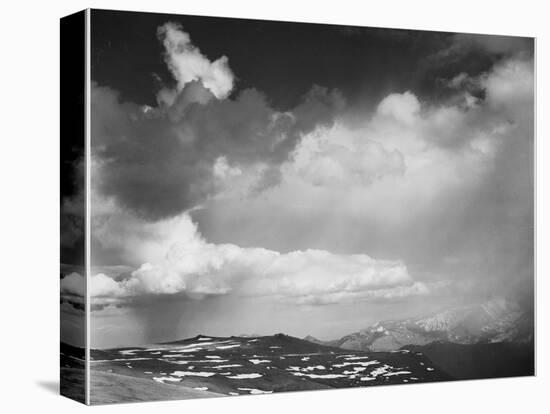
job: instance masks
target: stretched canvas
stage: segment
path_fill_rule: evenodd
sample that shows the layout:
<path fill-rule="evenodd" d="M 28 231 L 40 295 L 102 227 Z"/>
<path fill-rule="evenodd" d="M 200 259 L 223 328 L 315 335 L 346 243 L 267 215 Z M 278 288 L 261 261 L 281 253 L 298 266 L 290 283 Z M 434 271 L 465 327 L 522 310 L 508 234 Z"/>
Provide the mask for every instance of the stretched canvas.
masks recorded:
<path fill-rule="evenodd" d="M 61 394 L 88 404 L 215 397 L 412 383 L 534 375 L 534 38 L 520 37 L 102 10 L 86 10 L 61 19 Z"/>

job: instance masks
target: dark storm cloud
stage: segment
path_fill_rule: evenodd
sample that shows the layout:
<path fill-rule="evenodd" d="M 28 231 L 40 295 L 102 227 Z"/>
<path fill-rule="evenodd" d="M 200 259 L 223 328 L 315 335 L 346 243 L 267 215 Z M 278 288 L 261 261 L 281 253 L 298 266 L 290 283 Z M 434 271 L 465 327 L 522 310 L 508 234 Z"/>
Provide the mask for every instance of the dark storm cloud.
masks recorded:
<path fill-rule="evenodd" d="M 457 76 L 464 75 L 471 77 L 480 75 L 491 70 L 494 65 L 505 59 L 518 56 L 525 59 L 532 57 L 534 53 L 534 42 L 532 38 L 492 35 L 461 33 L 455 34 L 443 34 L 438 37 L 438 47 L 419 59 L 416 76 L 420 79 L 419 84 L 426 93 L 433 98 L 447 100 L 454 92 L 457 84 L 452 82 Z M 469 89 L 475 96 L 482 97 L 483 92 L 478 89 Z"/>
<path fill-rule="evenodd" d="M 73 160 L 69 159 L 61 169 L 60 241 L 60 259 L 62 264 L 80 264 L 84 263 L 84 192 L 84 174 L 82 157 L 82 153 L 78 153 Z"/>
<path fill-rule="evenodd" d="M 448 47 L 440 51 L 435 55 L 441 58 L 448 58 L 456 60 L 460 60 L 470 53 L 475 52 L 483 53 L 495 56 L 499 59 L 505 58 L 519 53 L 532 57 L 534 44 L 532 38 L 492 35 L 459 33 L 450 37 L 450 43 Z"/>
<path fill-rule="evenodd" d="M 172 108 L 147 111 L 133 103 L 121 102 L 116 92 L 110 88 L 95 86 L 92 95 L 94 157 L 97 169 L 94 183 L 104 195 L 116 197 L 123 206 L 153 220 L 178 214 L 199 204 L 215 191 L 213 168 L 218 158 L 223 156 L 230 166 L 246 167 L 260 163 L 266 166 L 263 183 L 275 184 L 279 165 L 286 160 L 300 136 L 321 125 L 330 125 L 344 105 L 343 98 L 336 92 L 315 86 L 305 97 L 303 102 L 290 113 L 279 113 L 272 108 L 263 94 L 255 89 L 244 90 L 234 99 L 211 99 L 204 103 L 186 100 L 187 88 L 202 89 L 201 84 L 189 83 L 178 96 Z"/>

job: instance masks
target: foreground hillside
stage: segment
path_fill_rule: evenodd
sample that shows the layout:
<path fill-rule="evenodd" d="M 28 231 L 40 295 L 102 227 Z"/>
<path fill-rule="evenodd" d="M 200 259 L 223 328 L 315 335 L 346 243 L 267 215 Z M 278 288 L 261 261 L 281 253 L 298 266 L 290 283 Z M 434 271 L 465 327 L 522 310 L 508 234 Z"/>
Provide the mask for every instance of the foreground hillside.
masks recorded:
<path fill-rule="evenodd" d="M 436 367 L 420 352 L 405 350 L 390 352 L 352 352 L 307 341 L 281 334 L 271 336 L 257 337 L 215 337 L 199 336 L 184 340 L 150 346 L 91 351 L 92 402 L 137 401 L 144 399 L 161 399 L 184 398 L 231 395 L 260 394 L 287 391 L 310 390 L 448 380 L 452 378 Z M 150 392 L 160 386 L 164 387 L 162 392 Z"/>
<path fill-rule="evenodd" d="M 60 350 L 60 394 L 83 403 L 85 402 L 85 395 L 84 391 L 85 383 L 85 354 L 84 349 L 61 343 Z"/>
<path fill-rule="evenodd" d="M 91 404 L 108 404 L 122 402 L 141 402 L 165 400 L 179 400 L 196 398 L 215 397 L 222 395 L 207 391 L 167 384 L 162 384 L 150 381 L 149 379 L 104 372 L 94 372 L 91 378 L 91 387 L 93 391 L 91 395 Z"/>

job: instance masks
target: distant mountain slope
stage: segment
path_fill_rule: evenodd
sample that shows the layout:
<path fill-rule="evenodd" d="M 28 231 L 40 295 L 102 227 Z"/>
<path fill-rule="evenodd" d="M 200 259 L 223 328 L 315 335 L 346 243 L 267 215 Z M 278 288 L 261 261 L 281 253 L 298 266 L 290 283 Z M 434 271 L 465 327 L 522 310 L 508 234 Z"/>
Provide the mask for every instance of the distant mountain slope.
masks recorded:
<path fill-rule="evenodd" d="M 409 345 L 403 348 L 415 352 L 420 352 L 428 357 L 436 367 L 444 371 L 456 379 L 471 379 L 534 375 L 534 343 L 511 343 L 507 342 L 471 344 L 471 345 L 434 342 L 430 344 L 421 346 L 415 345 Z"/>
<path fill-rule="evenodd" d="M 317 344 L 322 345 L 333 347 L 338 347 L 338 340 L 331 340 L 327 341 L 321 340 L 310 335 L 308 335 L 302 339 L 306 341 Z"/>
<path fill-rule="evenodd" d="M 332 344 L 344 349 L 372 351 L 386 351 L 395 350 L 407 345 L 424 345 L 434 342 L 448 342 L 462 344 L 469 344 L 499 342 L 528 342 L 533 340 L 533 317 L 527 314 L 515 303 L 504 300 L 496 300 L 482 304 L 461 307 L 447 310 L 428 317 L 399 320 L 391 320 L 378 322 L 363 330 L 345 336 Z"/>

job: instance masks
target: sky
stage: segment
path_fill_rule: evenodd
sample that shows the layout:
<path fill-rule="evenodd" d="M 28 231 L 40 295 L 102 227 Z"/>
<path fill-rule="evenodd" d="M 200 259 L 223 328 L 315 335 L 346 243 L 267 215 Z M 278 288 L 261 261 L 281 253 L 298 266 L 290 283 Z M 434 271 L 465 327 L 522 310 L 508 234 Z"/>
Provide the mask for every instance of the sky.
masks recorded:
<path fill-rule="evenodd" d="M 533 39 L 526 38 L 122 12 L 92 11 L 91 90 L 92 126 L 92 208 L 91 343 L 94 348 L 159 342 L 197 335 L 286 334 L 335 339 L 380 320 L 417 317 L 451 307 L 503 298 L 533 310 L 533 196 L 534 104 Z M 83 274 L 76 269 L 61 281 L 66 294 L 82 292 Z M 83 195 L 78 190 L 64 200 L 67 206 Z"/>

